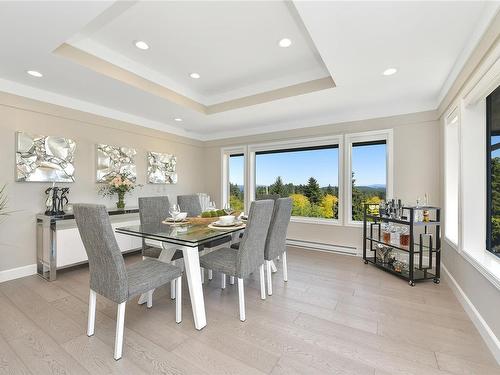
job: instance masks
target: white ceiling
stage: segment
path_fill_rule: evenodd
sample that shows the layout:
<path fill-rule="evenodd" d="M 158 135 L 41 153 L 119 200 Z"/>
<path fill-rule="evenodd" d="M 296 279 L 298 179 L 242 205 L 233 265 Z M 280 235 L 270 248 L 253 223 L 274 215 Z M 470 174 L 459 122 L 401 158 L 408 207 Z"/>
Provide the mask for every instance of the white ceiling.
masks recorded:
<path fill-rule="evenodd" d="M 88 30 L 83 30 L 72 45 L 119 65 L 125 60 L 135 63 L 137 67 L 135 72 L 140 75 L 144 68 L 155 75 L 155 81 L 159 81 L 181 93 L 208 105 L 232 99 L 328 76 L 328 72 L 300 20 L 293 17 L 296 13 L 293 5 L 281 1 L 263 2 L 189 2 L 138 2 L 110 19 L 103 20 L 101 26 L 92 25 Z M 147 52 L 137 49 L 132 42 L 137 39 L 147 41 L 151 48 Z M 293 48 L 277 48 L 278 41 L 285 36 L 293 40 Z M 201 79 L 193 79 L 188 76 L 193 72 L 201 74 Z"/>
<path fill-rule="evenodd" d="M 444 88 L 451 82 L 499 7 L 497 2 L 296 2 L 292 5 L 279 2 L 136 2 L 116 4 L 112 2 L 41 2 L 0 2 L 0 90 L 54 103 L 198 139 L 211 139 L 436 109 Z M 231 99 L 330 75 L 335 79 L 337 87 L 210 115 L 200 113 L 96 72 L 52 52 L 66 42 L 205 104 Z M 152 47 L 147 51 L 137 50 L 132 43 L 137 39 L 146 40 Z M 294 43 L 289 49 L 278 48 L 277 41 L 282 37 L 290 37 Z M 27 69 L 40 70 L 45 76 L 39 80 L 26 74 Z M 388 78 L 380 73 L 392 65 L 400 70 Z M 203 77 L 196 81 L 187 77 L 193 70 Z M 181 116 L 185 121 L 178 123 L 172 120 Z"/>

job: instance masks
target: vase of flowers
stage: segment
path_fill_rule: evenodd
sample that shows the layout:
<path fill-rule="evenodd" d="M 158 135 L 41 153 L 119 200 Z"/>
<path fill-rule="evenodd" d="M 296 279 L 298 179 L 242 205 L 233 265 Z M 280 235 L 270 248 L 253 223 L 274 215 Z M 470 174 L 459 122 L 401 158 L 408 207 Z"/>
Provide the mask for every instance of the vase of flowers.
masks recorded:
<path fill-rule="evenodd" d="M 133 190 L 136 186 L 130 179 L 128 174 L 124 173 L 118 174 L 104 186 L 101 188 L 100 193 L 104 196 L 112 196 L 116 194 L 118 198 L 116 205 L 118 209 L 125 209 L 125 204 L 124 197 L 125 199 L 125 194 Z"/>

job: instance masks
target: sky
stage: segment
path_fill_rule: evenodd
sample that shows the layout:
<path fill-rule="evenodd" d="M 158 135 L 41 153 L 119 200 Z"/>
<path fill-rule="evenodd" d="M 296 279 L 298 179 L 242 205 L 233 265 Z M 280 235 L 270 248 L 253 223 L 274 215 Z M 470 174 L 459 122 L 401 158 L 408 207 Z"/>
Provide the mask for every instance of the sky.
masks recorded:
<path fill-rule="evenodd" d="M 338 187 L 338 149 L 301 151 L 273 154 L 256 155 L 256 185 L 269 185 L 275 182 L 277 176 L 281 176 L 284 183 L 306 184 L 310 177 L 315 177 L 321 187 L 330 185 Z M 361 186 L 379 184 L 386 185 L 386 168 L 385 164 L 386 154 L 386 145 L 374 145 L 355 147 L 352 154 L 353 169 L 355 173 L 356 185 Z M 243 186 L 244 161 L 242 157 L 231 157 L 229 162 L 230 172 L 230 182 Z"/>
<path fill-rule="evenodd" d="M 500 143 L 500 136 L 494 136 L 492 137 L 491 138 L 491 145 L 493 145 L 499 143 Z M 500 157 L 500 149 L 493 151 L 492 153 L 492 157 Z"/>

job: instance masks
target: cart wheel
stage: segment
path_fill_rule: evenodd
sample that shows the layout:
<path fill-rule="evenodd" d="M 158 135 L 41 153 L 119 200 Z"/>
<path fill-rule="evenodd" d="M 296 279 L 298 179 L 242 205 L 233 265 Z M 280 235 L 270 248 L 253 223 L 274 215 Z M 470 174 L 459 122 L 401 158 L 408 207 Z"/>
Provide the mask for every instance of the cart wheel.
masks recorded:
<path fill-rule="evenodd" d="M 368 264 L 368 261 L 366 260 L 364 260 L 364 264 Z"/>
<path fill-rule="evenodd" d="M 439 284 L 440 283 L 440 279 L 438 278 L 434 278 L 433 281 L 435 284 Z"/>
<path fill-rule="evenodd" d="M 413 287 L 415 286 L 415 282 L 413 281 L 409 281 L 409 285 Z"/>

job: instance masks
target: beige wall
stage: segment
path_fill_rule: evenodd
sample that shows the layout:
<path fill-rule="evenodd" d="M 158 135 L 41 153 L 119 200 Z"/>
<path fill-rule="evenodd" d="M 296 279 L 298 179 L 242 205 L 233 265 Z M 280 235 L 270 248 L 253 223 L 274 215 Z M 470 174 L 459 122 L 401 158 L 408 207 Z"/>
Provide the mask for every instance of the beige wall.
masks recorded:
<path fill-rule="evenodd" d="M 418 196 L 422 197 L 425 193 L 429 194 L 431 203 L 440 204 L 440 185 L 439 150 L 440 140 L 439 123 L 436 119 L 436 112 L 428 112 L 361 121 L 320 126 L 295 130 L 265 134 L 207 142 L 205 154 L 205 168 L 206 190 L 220 202 L 221 188 L 221 147 L 228 146 L 278 141 L 288 139 L 301 139 L 309 137 L 343 134 L 381 129 L 393 129 L 394 135 L 394 194 L 406 202 L 414 202 Z M 288 238 L 318 242 L 340 246 L 355 247 L 360 250 L 362 246 L 362 238 L 361 227 L 338 226 L 302 223 L 290 223 Z M 310 175 L 315 175 L 313 169 Z"/>
<path fill-rule="evenodd" d="M 127 206 L 137 206 L 137 196 L 168 194 L 172 199 L 179 193 L 190 193 L 203 191 L 203 144 L 199 142 L 121 122 L 10 95 L 0 93 L 0 185 L 8 184 L 9 208 L 17 211 L 0 223 L 0 271 L 30 265 L 36 263 L 35 244 L 35 214 L 44 209 L 44 191 L 51 183 L 37 183 L 15 182 L 14 174 L 15 156 L 15 131 L 22 131 L 38 134 L 69 137 L 76 141 L 75 170 L 76 182 L 57 185 L 70 187 L 70 202 L 100 202 L 112 208 L 116 200 L 98 197 L 95 171 L 95 143 L 101 143 L 134 147 L 137 151 L 136 160 L 138 183 L 145 185 L 135 190 L 131 195 L 127 196 Z M 146 184 L 146 151 L 154 151 L 172 153 L 178 157 L 178 185 L 156 185 Z"/>

